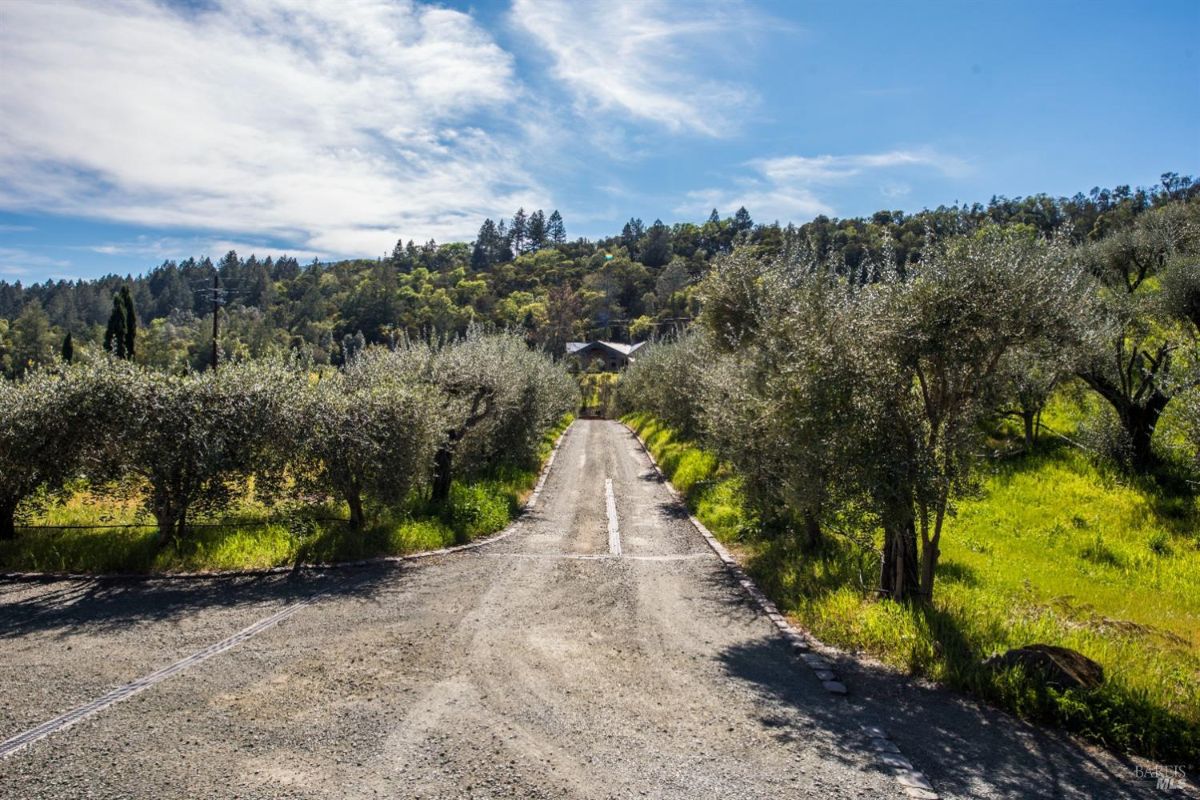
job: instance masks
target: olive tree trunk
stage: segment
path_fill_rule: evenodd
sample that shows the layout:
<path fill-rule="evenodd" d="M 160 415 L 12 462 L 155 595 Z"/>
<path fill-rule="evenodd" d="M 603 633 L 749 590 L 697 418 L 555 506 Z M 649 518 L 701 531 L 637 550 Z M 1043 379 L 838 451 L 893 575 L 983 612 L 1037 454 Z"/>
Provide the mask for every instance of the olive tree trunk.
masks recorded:
<path fill-rule="evenodd" d="M 16 538 L 15 521 L 16 502 L 7 501 L 0 501 L 0 541 L 12 540 Z"/>
<path fill-rule="evenodd" d="M 431 490 L 432 500 L 436 503 L 444 503 L 449 497 L 452 479 L 453 453 L 459 437 L 457 431 L 451 431 L 446 440 L 438 449 L 435 454 L 434 465 L 434 473 Z"/>
<path fill-rule="evenodd" d="M 1154 466 L 1158 461 L 1153 449 L 1153 437 L 1158 421 L 1170 398 L 1166 395 L 1156 392 L 1144 406 L 1129 405 L 1124 409 L 1117 409 L 1123 426 L 1130 439 L 1133 467 L 1144 472 Z"/>
<path fill-rule="evenodd" d="M 1145 395 L 1140 391 L 1132 396 L 1103 376 L 1085 372 L 1081 376 L 1085 382 L 1108 402 L 1116 412 L 1121 425 L 1129 439 L 1131 448 L 1132 466 L 1139 471 L 1147 471 L 1158 463 L 1153 448 L 1153 437 L 1159 419 L 1173 396 L 1151 386 Z"/>
<path fill-rule="evenodd" d="M 884 521 L 885 538 L 880 581 L 880 588 L 882 593 L 897 601 L 906 601 L 920 594 L 916 527 L 911 508 L 897 503 Z"/>
<path fill-rule="evenodd" d="M 821 548 L 824 538 L 819 520 L 814 513 L 809 512 L 804 514 L 804 530 L 803 547 L 808 552 L 812 552 Z"/>
<path fill-rule="evenodd" d="M 350 512 L 349 521 L 349 525 L 352 531 L 361 531 L 365 526 L 365 515 L 363 506 L 361 490 L 356 486 L 345 490 L 344 494 Z"/>
<path fill-rule="evenodd" d="M 1036 410 L 1028 408 L 1022 408 L 1021 415 L 1024 431 L 1024 446 L 1026 451 L 1032 450 L 1036 440 L 1036 430 L 1037 426 L 1036 421 L 1038 414 Z"/>

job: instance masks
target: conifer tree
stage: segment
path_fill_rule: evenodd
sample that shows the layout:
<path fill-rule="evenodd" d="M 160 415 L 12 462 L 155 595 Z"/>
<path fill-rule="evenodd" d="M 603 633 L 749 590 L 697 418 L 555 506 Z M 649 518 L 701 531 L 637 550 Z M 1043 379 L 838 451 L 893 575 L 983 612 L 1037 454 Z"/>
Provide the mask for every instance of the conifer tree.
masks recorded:
<path fill-rule="evenodd" d="M 63 362 L 67 364 L 73 363 L 74 349 L 72 335 L 69 331 L 65 337 L 62 346 L 61 354 Z"/>
<path fill-rule="evenodd" d="M 127 358 L 125 349 L 126 337 L 126 332 L 125 328 L 127 319 L 124 306 L 120 293 L 114 294 L 112 307 L 104 338 L 104 349 L 121 359 Z"/>
<path fill-rule="evenodd" d="M 564 222 L 562 216 L 556 208 L 551 214 L 547 223 L 546 233 L 550 243 L 555 246 L 559 246 L 566 243 L 566 236 Z"/>
<path fill-rule="evenodd" d="M 535 252 L 543 248 L 546 244 L 546 222 L 544 213 L 540 208 L 529 217 L 527 228 L 527 234 L 528 244 L 530 251 Z"/>
<path fill-rule="evenodd" d="M 132 360 L 134 357 L 137 332 L 137 318 L 131 293 L 128 286 L 123 286 L 120 293 L 125 320 L 124 329 L 124 358 Z"/>
<path fill-rule="evenodd" d="M 525 252 L 527 248 L 528 226 L 527 216 L 522 206 L 516 213 L 509 228 L 509 237 L 510 245 L 515 255 L 519 255 Z"/>
<path fill-rule="evenodd" d="M 733 228 L 735 233 L 750 230 L 753 226 L 753 222 L 748 211 L 744 206 L 738 209 L 734 216 L 733 223 Z"/>

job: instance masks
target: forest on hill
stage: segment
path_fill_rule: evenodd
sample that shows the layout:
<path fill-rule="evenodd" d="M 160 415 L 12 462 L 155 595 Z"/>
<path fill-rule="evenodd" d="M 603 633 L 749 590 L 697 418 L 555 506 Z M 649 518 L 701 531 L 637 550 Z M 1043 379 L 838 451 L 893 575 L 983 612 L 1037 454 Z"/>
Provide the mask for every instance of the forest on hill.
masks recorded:
<path fill-rule="evenodd" d="M 437 332 L 458 334 L 477 322 L 521 331 L 528 341 L 558 354 L 567 340 L 595 337 L 622 340 L 653 338 L 687 325 L 700 312 L 696 288 L 718 256 L 739 247 L 763 257 L 802 247 L 860 281 L 870 281 L 865 267 L 891 258 L 899 265 L 917 263 L 926 243 L 988 224 L 1024 225 L 1044 235 L 1067 229 L 1075 242 L 1097 240 L 1148 210 L 1200 194 L 1200 182 L 1168 172 L 1156 187 L 1099 189 L 1059 199 L 1043 194 L 907 213 L 884 209 L 868 217 L 838 219 L 821 216 L 803 224 L 756 223 L 744 207 L 724 218 L 715 210 L 703 224 L 628 221 L 619 234 L 598 240 L 569 239 L 560 213 L 518 211 L 510 220 L 485 220 L 474 243 L 398 242 L 389 257 L 302 264 L 294 257 L 244 257 L 232 250 L 214 263 L 209 257 L 168 260 L 144 274 L 28 284 L 0 282 L 0 371 L 11 377 L 61 358 L 68 333 L 75 357 L 103 347 L 117 293 L 128 288 L 129 321 L 136 329 L 133 357 L 139 363 L 174 372 L 203 368 L 211 357 L 214 276 L 221 289 L 219 348 L 224 357 L 252 357 L 287 348 L 304 350 L 318 363 L 340 364 L 354 348 Z"/>

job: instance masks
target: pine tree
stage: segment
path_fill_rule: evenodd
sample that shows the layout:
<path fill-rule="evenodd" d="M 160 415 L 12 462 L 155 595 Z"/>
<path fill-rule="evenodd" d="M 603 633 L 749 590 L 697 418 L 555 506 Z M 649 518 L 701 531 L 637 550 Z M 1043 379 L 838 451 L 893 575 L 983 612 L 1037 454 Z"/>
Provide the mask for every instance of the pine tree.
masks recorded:
<path fill-rule="evenodd" d="M 489 218 L 482 224 L 473 248 L 471 259 L 471 265 L 474 270 L 479 271 L 485 270 L 493 264 L 498 262 L 501 254 L 500 241 L 501 236 L 494 221 Z"/>
<path fill-rule="evenodd" d="M 641 247 L 641 262 L 647 267 L 661 267 L 670 262 L 672 255 L 671 231 L 662 221 L 656 219 L 645 235 Z"/>
<path fill-rule="evenodd" d="M 530 250 L 535 252 L 543 248 L 546 244 L 546 222 L 544 213 L 540 208 L 529 217 L 527 229 L 527 236 Z"/>
<path fill-rule="evenodd" d="M 62 346 L 61 354 L 63 362 L 67 364 L 73 363 L 74 351 L 72 334 L 68 332 L 65 337 Z"/>
<path fill-rule="evenodd" d="M 719 225 L 720 221 L 720 217 L 718 212 L 716 208 L 713 208 L 708 218 L 707 222 L 712 224 Z"/>
<path fill-rule="evenodd" d="M 509 230 L 509 241 L 514 254 L 519 255 L 526 252 L 528 230 L 527 217 L 522 207 L 517 211 L 512 220 Z"/>
<path fill-rule="evenodd" d="M 564 223 L 561 215 L 558 210 L 554 210 L 548 220 L 546 233 L 550 243 L 556 246 L 560 246 L 566 243 L 566 236 Z"/>
<path fill-rule="evenodd" d="M 733 224 L 733 229 L 735 233 L 750 230 L 753 226 L 753 222 L 748 211 L 744 206 L 739 208 L 734 217 Z"/>
<path fill-rule="evenodd" d="M 242 263 L 236 251 L 231 249 L 217 264 L 217 268 L 223 285 L 240 288 L 242 276 Z"/>
<path fill-rule="evenodd" d="M 645 228 L 641 219 L 636 218 L 632 218 L 623 227 L 621 235 L 622 242 L 629 252 L 631 257 L 636 257 L 638 242 L 645 233 Z"/>
<path fill-rule="evenodd" d="M 506 263 L 511 262 L 514 258 L 511 242 L 506 223 L 502 218 L 497 227 L 497 244 L 498 248 L 497 263 Z"/>

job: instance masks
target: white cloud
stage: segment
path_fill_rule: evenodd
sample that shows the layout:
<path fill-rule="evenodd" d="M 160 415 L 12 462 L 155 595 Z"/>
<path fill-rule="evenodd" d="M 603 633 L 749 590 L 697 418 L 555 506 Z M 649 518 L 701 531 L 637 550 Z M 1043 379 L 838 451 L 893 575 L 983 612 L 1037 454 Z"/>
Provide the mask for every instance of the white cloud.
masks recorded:
<path fill-rule="evenodd" d="M 653 0 L 609 0 L 605 2 L 572 3 L 567 0 L 513 0 L 512 21 L 546 51 L 552 62 L 552 73 L 577 98 L 577 110 L 593 119 L 596 126 L 614 126 L 620 121 L 599 116 L 595 112 L 616 111 L 678 131 L 688 131 L 709 136 L 726 136 L 737 128 L 740 117 L 756 101 L 752 91 L 735 83 L 701 77 L 713 69 L 713 61 L 731 62 L 736 44 L 762 27 L 761 19 L 739 4 L 706 0 L 682 4 Z"/>
<path fill-rule="evenodd" d="M 813 157 L 795 156 L 753 160 L 748 164 L 769 180 L 776 183 L 834 184 L 841 183 L 867 172 L 904 167 L 921 167 L 930 168 L 947 175 L 962 175 L 967 165 L 960 159 L 939 154 L 931 150 L 893 150 L 884 153 L 834 156 L 826 155 Z"/>
<path fill-rule="evenodd" d="M 154 261 L 181 260 L 191 257 L 201 258 L 208 255 L 214 262 L 231 250 L 236 250 L 243 259 L 253 254 L 261 260 L 269 256 L 278 257 L 287 255 L 304 262 L 323 255 L 322 251 L 283 246 L 250 239 L 235 239 L 198 236 L 153 236 L 141 235 L 128 240 L 106 242 L 78 248 L 103 255 L 114 256 L 133 256 Z M 382 251 L 376 255 L 383 255 Z"/>
<path fill-rule="evenodd" d="M 212 8 L 179 10 L 148 0 L 58 0 L 54 3 L 7 3 L 0 31 L 0 74 L 0 207 L 87 216 L 129 223 L 248 233 L 296 242 L 307 252 L 375 255 L 390 249 L 396 238 L 462 238 L 473 234 L 482 216 L 544 200 L 544 194 L 522 168 L 515 148 L 516 128 L 506 140 L 506 103 L 519 93 L 511 57 L 464 13 L 403 0 L 223 0 Z"/>
<path fill-rule="evenodd" d="M 72 266 L 70 261 L 32 252 L 21 248 L 0 247 L 0 276 L 12 279 L 19 279 L 36 274 L 45 277 L 60 277 L 59 272 L 63 269 Z"/>
<path fill-rule="evenodd" d="M 960 177 L 969 171 L 968 163 L 959 158 L 942 154 L 930 149 L 896 150 L 872 154 L 804 156 L 793 156 L 757 159 L 745 162 L 750 174 L 738 178 L 730 188 L 710 188 L 689 192 L 685 203 L 677 208 L 677 212 L 698 215 L 712 208 L 732 210 L 744 205 L 757 219 L 801 222 L 818 215 L 835 215 L 835 209 L 823 195 L 830 187 L 868 181 L 880 181 L 880 175 L 893 174 L 897 171 L 935 173 L 948 177 Z M 911 189 L 907 184 L 890 179 L 878 182 L 878 189 L 885 197 L 893 198 L 907 194 Z"/>

